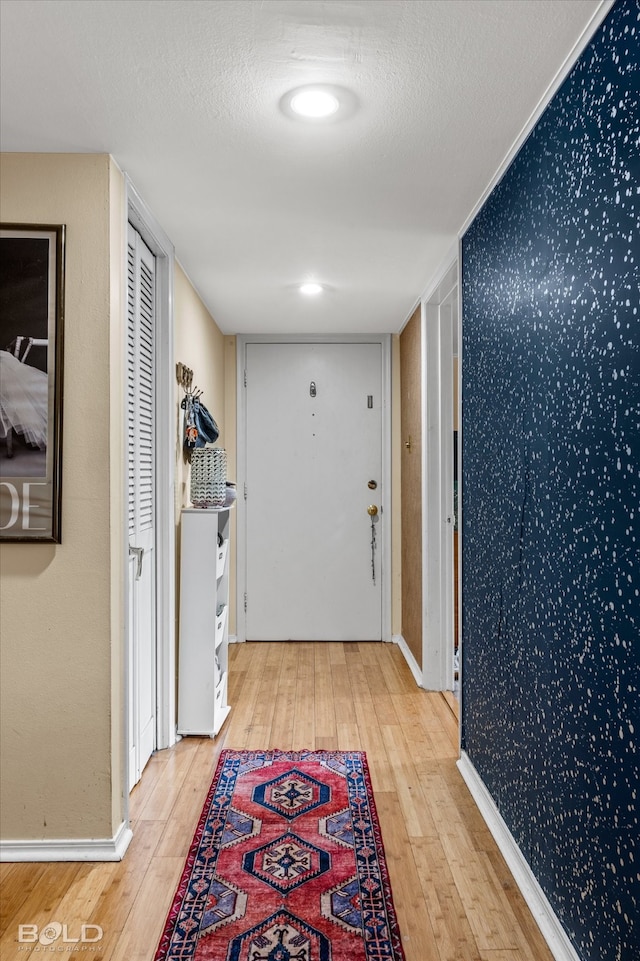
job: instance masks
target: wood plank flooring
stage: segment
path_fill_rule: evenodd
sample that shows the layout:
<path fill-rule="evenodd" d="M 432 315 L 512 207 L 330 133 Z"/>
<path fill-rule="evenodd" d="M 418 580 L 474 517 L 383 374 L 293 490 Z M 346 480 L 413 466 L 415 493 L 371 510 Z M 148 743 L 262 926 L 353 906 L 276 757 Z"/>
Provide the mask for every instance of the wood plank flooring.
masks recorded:
<path fill-rule="evenodd" d="M 397 646 L 386 644 L 249 643 L 230 647 L 230 716 L 217 739 L 185 738 L 172 749 L 155 754 L 130 799 L 134 840 L 121 863 L 1 864 L 0 957 L 5 961 L 43 956 L 44 947 L 17 942 L 19 924 L 66 923 L 69 937 L 77 937 L 80 923 L 100 925 L 105 933 L 101 941 L 87 946 L 68 944 L 62 955 L 102 961 L 150 961 L 153 956 L 221 748 L 348 749 L 367 751 L 401 933 L 407 961 L 552 961 L 551 955 L 455 765 L 458 754 L 458 722 L 443 695 L 418 690 Z M 56 957 L 64 946 L 57 941 Z"/>

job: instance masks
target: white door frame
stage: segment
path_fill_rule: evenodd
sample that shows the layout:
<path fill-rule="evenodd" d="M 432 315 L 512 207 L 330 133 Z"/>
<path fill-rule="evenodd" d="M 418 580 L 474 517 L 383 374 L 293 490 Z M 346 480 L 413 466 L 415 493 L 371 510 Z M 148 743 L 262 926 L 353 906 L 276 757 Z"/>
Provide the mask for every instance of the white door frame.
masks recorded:
<path fill-rule="evenodd" d="M 381 592 L 382 606 L 381 615 L 382 641 L 391 642 L 391 407 L 391 336 L 386 334 L 360 335 L 237 335 L 237 506 L 237 595 L 236 640 L 243 643 L 246 639 L 246 624 L 245 601 L 247 566 L 246 543 L 246 510 L 244 496 L 244 487 L 246 480 L 247 448 L 245 371 L 247 343 L 329 343 L 334 344 L 365 343 L 380 344 L 382 353 L 382 388 L 383 396 L 382 419 L 382 474 L 381 511 L 385 521 L 385 535 L 382 540 L 381 563 Z M 286 500 L 281 506 L 286 511 Z"/>
<path fill-rule="evenodd" d="M 421 686 L 429 690 L 453 690 L 454 618 L 453 608 L 454 584 L 453 559 L 453 345 L 454 324 L 457 329 L 459 342 L 459 308 L 455 317 L 450 306 L 452 294 L 459 288 L 457 248 L 435 282 L 421 299 L 422 345 L 422 393 L 423 415 L 422 439 L 423 579 L 423 637 Z"/>
<path fill-rule="evenodd" d="M 156 258 L 156 321 L 157 327 L 155 400 L 156 496 L 156 662 L 157 684 L 156 745 L 158 749 L 169 747 L 176 742 L 175 680 L 176 676 L 175 637 L 175 500 L 174 496 L 175 452 L 172 441 L 175 436 L 175 394 L 173 321 L 174 305 L 174 249 L 173 245 L 134 187 L 129 177 L 125 174 L 125 217 L 137 230 Z M 123 539 L 125 555 L 123 559 L 125 610 L 125 625 L 129 624 L 128 551 L 128 536 Z M 128 728 L 128 678 L 125 678 L 125 750 L 122 757 L 128 758 L 129 733 Z M 126 625 L 124 670 L 128 672 L 128 655 L 131 639 Z M 125 452 L 124 505 L 123 529 L 127 531 L 126 503 L 126 456 Z M 130 788 L 127 769 L 125 776 L 127 798 Z M 123 423 L 123 443 L 126 447 L 127 431 Z M 126 244 L 123 253 L 126 278 Z M 126 302 L 126 288 L 123 294 Z"/>

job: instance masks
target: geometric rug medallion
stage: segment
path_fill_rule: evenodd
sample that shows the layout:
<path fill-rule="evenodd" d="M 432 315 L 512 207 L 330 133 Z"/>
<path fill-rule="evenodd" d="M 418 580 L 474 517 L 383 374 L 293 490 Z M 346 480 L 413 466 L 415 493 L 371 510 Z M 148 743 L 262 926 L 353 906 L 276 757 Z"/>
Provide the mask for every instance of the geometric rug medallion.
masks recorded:
<path fill-rule="evenodd" d="M 154 961 L 404 961 L 365 753 L 359 752 L 315 751 L 222 751 Z"/>

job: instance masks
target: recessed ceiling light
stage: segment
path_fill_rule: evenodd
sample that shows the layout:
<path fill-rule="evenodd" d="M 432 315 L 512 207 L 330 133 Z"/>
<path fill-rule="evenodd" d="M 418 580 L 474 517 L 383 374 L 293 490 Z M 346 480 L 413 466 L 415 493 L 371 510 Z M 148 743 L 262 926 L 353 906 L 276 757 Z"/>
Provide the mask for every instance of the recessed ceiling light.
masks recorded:
<path fill-rule="evenodd" d="M 300 285 L 299 289 L 301 293 L 307 296 L 315 296 L 321 293 L 324 288 L 320 284 L 313 282 L 308 282 Z"/>
<path fill-rule="evenodd" d="M 307 121 L 311 124 L 334 123 L 345 120 L 353 116 L 358 108 L 359 104 L 357 97 L 351 90 L 331 83 L 314 83 L 300 86 L 290 90 L 282 95 L 279 102 L 281 112 L 290 119 L 297 121 Z"/>
<path fill-rule="evenodd" d="M 297 114 L 305 118 L 316 119 L 326 118 L 336 113 L 340 105 L 339 100 L 329 91 L 318 88 L 307 88 L 294 93 L 290 101 L 291 109 Z"/>

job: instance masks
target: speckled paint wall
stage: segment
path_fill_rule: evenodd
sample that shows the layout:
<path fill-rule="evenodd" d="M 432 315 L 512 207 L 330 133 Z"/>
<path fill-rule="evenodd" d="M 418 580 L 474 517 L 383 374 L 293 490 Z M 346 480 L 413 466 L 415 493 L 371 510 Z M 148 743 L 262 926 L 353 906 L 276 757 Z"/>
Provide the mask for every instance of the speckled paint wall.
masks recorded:
<path fill-rule="evenodd" d="M 638 540 L 640 429 L 640 1 L 624 0 L 615 5 L 462 240 L 463 345 L 463 747 L 488 789 L 580 956 L 589 961 L 636 961 L 640 956 L 640 860 L 638 816 L 640 700 L 640 561 Z"/>

